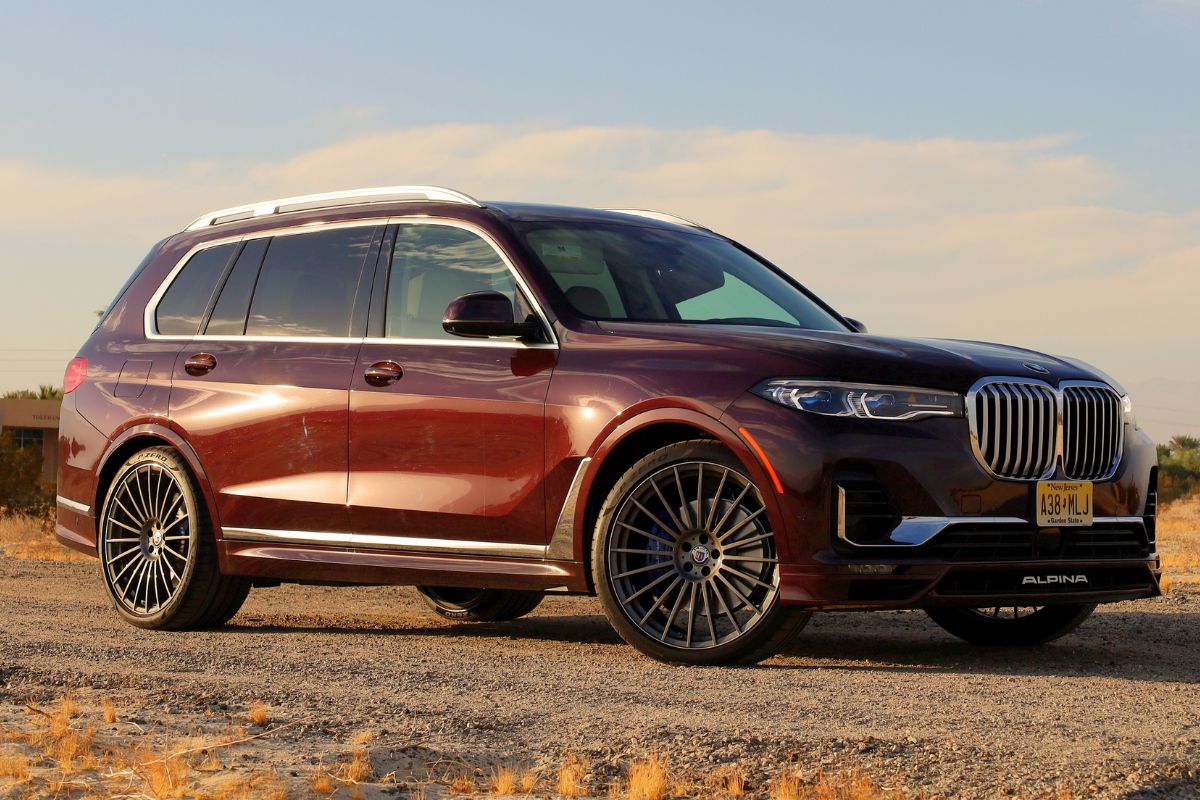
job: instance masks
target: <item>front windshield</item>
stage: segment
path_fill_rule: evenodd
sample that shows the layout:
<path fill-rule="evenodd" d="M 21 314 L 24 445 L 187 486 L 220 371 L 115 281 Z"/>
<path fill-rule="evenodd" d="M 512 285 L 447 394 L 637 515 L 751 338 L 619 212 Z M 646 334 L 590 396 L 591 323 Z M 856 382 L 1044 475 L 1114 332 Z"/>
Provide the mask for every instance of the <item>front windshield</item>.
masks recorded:
<path fill-rule="evenodd" d="M 816 302 L 765 265 L 727 241 L 711 235 L 616 223 L 531 222 L 517 224 L 516 228 L 577 312 L 591 319 L 790 327 L 845 332 L 846 326 Z"/>

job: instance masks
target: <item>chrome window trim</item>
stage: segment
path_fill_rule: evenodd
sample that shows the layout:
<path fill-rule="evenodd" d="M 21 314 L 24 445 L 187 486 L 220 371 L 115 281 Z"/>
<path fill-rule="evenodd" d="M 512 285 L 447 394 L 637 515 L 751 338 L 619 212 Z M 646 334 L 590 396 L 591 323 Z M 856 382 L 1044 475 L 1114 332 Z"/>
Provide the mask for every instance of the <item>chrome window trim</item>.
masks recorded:
<path fill-rule="evenodd" d="M 361 548 L 469 555 L 545 558 L 547 550 L 545 545 L 474 541 L 420 537 L 395 536 L 338 532 L 322 532 L 256 528 L 222 527 L 222 538 L 227 541 L 252 542 L 303 545 L 322 545 L 351 548 Z"/>
<path fill-rule="evenodd" d="M 56 503 L 70 510 L 87 516 L 91 510 L 91 506 L 77 502 L 60 495 L 56 495 Z"/>
<path fill-rule="evenodd" d="M 976 381 L 966 394 L 966 413 L 971 447 L 978 463 L 990 477 L 999 480 L 1028 483 L 1051 479 L 1061 471 L 1065 470 L 1064 457 L 1064 390 L 1075 387 L 1095 388 L 1110 392 L 1119 399 L 1122 395 L 1114 387 L 1102 381 L 1086 380 L 1061 380 L 1057 386 L 1043 380 L 1023 377 L 987 376 Z M 992 470 L 982 453 L 976 421 L 976 406 L 980 389 L 994 383 L 1031 385 L 1047 389 L 1054 394 L 1055 434 L 1055 452 L 1049 469 L 1040 475 L 1028 478 L 1012 477 L 998 474 Z M 1122 461 L 1125 437 L 1124 422 L 1121 423 L 1116 451 L 1112 464 L 1102 476 L 1087 480 L 1097 483 L 1109 480 L 1115 475 Z M 1065 480 L 1077 480 L 1066 476 Z"/>
<path fill-rule="evenodd" d="M 461 220 L 429 216 L 393 216 L 388 221 L 389 225 L 413 224 L 422 225 L 439 225 L 461 229 L 475 234 L 488 244 L 506 266 L 517 287 L 542 323 L 544 329 L 551 341 L 547 343 L 527 343 L 514 339 L 508 340 L 492 339 L 482 340 L 477 343 L 487 346 L 516 346 L 537 349 L 558 349 L 559 343 L 554 329 L 540 304 L 536 302 L 534 294 L 529 285 L 495 238 L 482 228 L 472 223 Z M 442 342 L 453 345 L 460 344 L 452 340 L 430 339 L 411 339 L 410 342 L 419 342 L 423 344 Z M 399 340 L 387 337 L 376 337 L 389 343 Z M 464 336 L 464 341 L 473 341 Z"/>
<path fill-rule="evenodd" d="M 524 278 L 496 240 L 482 228 L 466 221 L 427 216 L 389 216 L 331 222 L 322 222 L 258 231 L 241 235 L 216 238 L 199 243 L 187 251 L 169 271 L 147 303 L 143 316 L 143 333 L 148 340 L 190 342 L 246 342 L 372 344 L 426 345 L 515 349 L 559 349 L 559 342 L 553 327 Z M 185 265 L 200 251 L 221 245 L 263 238 L 304 234 L 333 229 L 398 224 L 438 224 L 462 229 L 476 234 L 491 247 L 506 266 L 529 305 L 538 316 L 551 342 L 525 342 L 514 339 L 475 339 L 463 336 L 460 340 L 375 337 L 212 335 L 165 335 L 157 332 L 156 323 L 157 308 L 164 295 Z"/>

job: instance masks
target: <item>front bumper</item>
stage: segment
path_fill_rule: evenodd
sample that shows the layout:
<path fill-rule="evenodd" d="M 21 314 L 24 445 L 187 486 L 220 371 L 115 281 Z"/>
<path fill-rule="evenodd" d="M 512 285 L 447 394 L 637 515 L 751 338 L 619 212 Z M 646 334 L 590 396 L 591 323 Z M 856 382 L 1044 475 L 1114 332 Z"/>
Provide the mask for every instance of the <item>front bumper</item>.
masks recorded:
<path fill-rule="evenodd" d="M 1154 535 L 1154 446 L 1141 430 L 1127 429 L 1122 459 L 1112 478 L 1093 484 L 1094 526 L 1039 530 L 1033 523 L 1036 482 L 997 479 L 985 471 L 972 451 L 966 419 L 945 418 L 908 422 L 823 418 L 784 408 L 752 395 L 735 402 L 727 412 L 733 428 L 744 427 L 758 440 L 781 480 L 783 491 L 776 494 L 782 602 L 823 610 L 1109 602 L 1158 595 L 1161 570 Z M 847 475 L 876 483 L 891 506 L 879 534 L 846 528 L 846 497 L 838 488 Z M 869 495 L 859 495 L 860 505 L 869 505 Z"/>
<path fill-rule="evenodd" d="M 1148 558 L 1113 561 L 1072 561 L 1044 560 L 1024 562 L 946 563 L 919 562 L 879 564 L 831 565 L 819 568 L 781 565 L 781 598 L 784 603 L 823 610 L 845 610 L 947 607 L 984 607 L 1070 603 L 1099 603 L 1158 596 L 1161 565 L 1157 555 Z M 853 572 L 854 568 L 888 569 L 886 573 Z"/>

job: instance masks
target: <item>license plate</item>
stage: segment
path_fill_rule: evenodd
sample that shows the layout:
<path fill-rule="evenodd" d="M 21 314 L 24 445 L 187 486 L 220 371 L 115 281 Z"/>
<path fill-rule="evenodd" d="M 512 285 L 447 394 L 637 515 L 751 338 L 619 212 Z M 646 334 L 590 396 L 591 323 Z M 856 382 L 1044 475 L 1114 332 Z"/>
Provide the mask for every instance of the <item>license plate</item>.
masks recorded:
<path fill-rule="evenodd" d="M 1036 507 L 1038 527 L 1060 527 L 1091 526 L 1093 522 L 1093 509 L 1092 505 L 1093 487 L 1090 482 L 1044 481 L 1037 483 Z"/>

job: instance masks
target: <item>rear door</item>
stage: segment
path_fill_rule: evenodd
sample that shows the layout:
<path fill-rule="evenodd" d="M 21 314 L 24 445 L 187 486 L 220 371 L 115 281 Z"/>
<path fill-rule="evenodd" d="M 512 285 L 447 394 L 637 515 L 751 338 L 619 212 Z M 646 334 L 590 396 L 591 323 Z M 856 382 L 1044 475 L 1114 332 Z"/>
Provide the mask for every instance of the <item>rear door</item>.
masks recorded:
<path fill-rule="evenodd" d="M 373 221 L 282 231 L 243 241 L 199 334 L 181 352 L 174 367 L 170 420 L 183 431 L 199 457 L 216 493 L 219 519 L 226 538 L 304 540 L 305 532 L 346 533 L 350 526 L 346 500 L 347 473 L 348 389 L 365 328 L 372 273 L 384 226 Z"/>
<path fill-rule="evenodd" d="M 458 221 L 413 218 L 400 221 L 388 231 L 375 281 L 376 297 L 372 304 L 371 335 L 365 341 L 351 378 L 349 502 L 356 542 L 370 547 L 478 553 L 538 555 L 546 542 L 545 492 L 545 397 L 557 354 L 557 344 L 457 337 L 442 330 L 441 322 L 448 303 L 464 293 L 489 290 L 503 292 L 515 301 L 518 315 L 538 318 L 506 256 L 483 231 Z M 383 383 L 368 378 L 368 370 L 389 363 L 396 379 Z"/>

